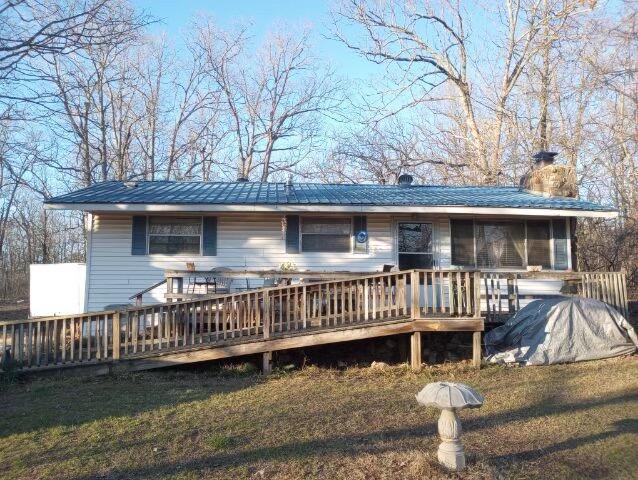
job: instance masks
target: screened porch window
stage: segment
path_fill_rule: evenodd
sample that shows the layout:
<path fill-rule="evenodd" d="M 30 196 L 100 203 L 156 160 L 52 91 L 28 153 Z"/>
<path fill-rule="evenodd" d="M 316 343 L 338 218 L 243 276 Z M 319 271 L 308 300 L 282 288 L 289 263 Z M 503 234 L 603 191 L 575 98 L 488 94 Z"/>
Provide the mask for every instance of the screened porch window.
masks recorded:
<path fill-rule="evenodd" d="M 352 226 L 352 222 L 351 218 L 302 218 L 301 227 L 301 246 L 303 252 L 329 252 L 342 253 L 351 251 Z"/>
<path fill-rule="evenodd" d="M 549 221 L 539 220 L 530 221 L 527 221 L 527 250 L 528 260 L 527 264 L 531 266 L 541 266 L 544 268 L 552 268 L 551 255 L 551 231 Z"/>
<path fill-rule="evenodd" d="M 505 267 L 522 268 L 524 265 L 525 253 L 525 228 L 523 222 L 501 223 L 476 222 L 476 238 L 477 266 L 480 268 L 501 268 Z"/>
<path fill-rule="evenodd" d="M 201 251 L 201 229 L 202 219 L 199 217 L 165 217 L 159 216 L 155 217 L 151 216 L 148 220 L 149 224 L 148 245 L 148 250 L 150 254 L 195 254 L 199 255 Z"/>
<path fill-rule="evenodd" d="M 451 225 L 451 232 L 452 242 L 451 246 L 452 260 L 453 265 L 468 267 L 474 267 L 475 263 L 474 254 L 474 220 L 452 220 Z"/>
<path fill-rule="evenodd" d="M 433 264 L 432 236 L 433 232 L 432 223 L 425 223 L 407 222 L 398 224 L 398 257 L 400 270 L 417 268 L 428 269 L 432 268 Z"/>
<path fill-rule="evenodd" d="M 546 269 L 564 270 L 568 268 L 567 255 L 567 234 L 564 220 L 538 220 L 491 222 L 466 219 L 454 219 L 450 221 L 452 265 L 471 268 L 509 268 L 520 269 L 529 266 L 541 266 Z"/>

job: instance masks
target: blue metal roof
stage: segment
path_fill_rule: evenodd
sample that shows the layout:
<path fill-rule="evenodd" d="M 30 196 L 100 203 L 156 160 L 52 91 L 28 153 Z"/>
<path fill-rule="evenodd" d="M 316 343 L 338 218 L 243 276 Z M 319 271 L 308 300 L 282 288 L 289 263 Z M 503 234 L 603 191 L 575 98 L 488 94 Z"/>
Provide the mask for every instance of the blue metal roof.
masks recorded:
<path fill-rule="evenodd" d="M 396 185 L 295 183 L 289 186 L 284 183 L 143 181 L 137 182 L 135 186 L 127 186 L 124 182 L 108 181 L 49 199 L 46 204 L 71 204 L 79 207 L 83 204 L 140 204 L 173 205 L 205 204 L 210 205 L 310 205 L 365 206 L 448 206 L 561 209 L 584 211 L 613 211 L 615 209 L 579 199 L 559 197 L 544 197 L 516 187 L 414 185 L 403 187 Z"/>

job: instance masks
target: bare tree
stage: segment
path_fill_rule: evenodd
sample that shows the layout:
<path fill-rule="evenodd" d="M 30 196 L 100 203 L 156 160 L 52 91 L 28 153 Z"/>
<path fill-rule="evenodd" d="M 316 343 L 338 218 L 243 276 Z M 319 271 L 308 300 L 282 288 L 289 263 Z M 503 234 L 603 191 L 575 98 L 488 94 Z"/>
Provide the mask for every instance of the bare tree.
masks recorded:
<path fill-rule="evenodd" d="M 446 119 L 446 125 L 437 124 L 436 131 L 445 133 L 453 144 L 459 139 L 465 139 L 466 145 L 460 149 L 465 158 L 452 158 L 454 164 L 467 163 L 469 168 L 466 174 L 485 183 L 499 182 L 503 174 L 503 157 L 507 149 L 503 144 L 504 129 L 511 112 L 508 103 L 519 82 L 521 75 L 542 48 L 537 39 L 544 25 L 551 19 L 563 19 L 575 14 L 577 2 L 506 0 L 496 13 L 501 29 L 491 31 L 490 42 L 492 52 L 497 54 L 485 69 L 481 56 L 474 55 L 477 42 L 488 42 L 487 38 L 472 38 L 472 14 L 459 1 L 419 2 L 344 0 L 334 15 L 334 31 L 336 38 L 368 60 L 389 66 L 398 72 L 395 99 L 403 100 L 400 108 L 429 105 L 432 114 Z M 342 28 L 344 23 L 360 27 L 361 37 L 356 38 Z"/>
<path fill-rule="evenodd" d="M 196 45 L 205 56 L 209 75 L 222 93 L 228 117 L 228 121 L 238 159 L 236 165 L 238 176 L 248 178 L 258 169 L 260 181 L 266 181 L 273 172 L 290 170 L 301 161 L 317 135 L 322 116 L 335 112 L 341 103 L 341 86 L 329 69 L 323 67 L 310 51 L 308 32 L 270 35 L 257 55 L 248 55 L 248 28 L 244 27 L 235 32 L 224 32 L 208 21 L 199 24 Z"/>
<path fill-rule="evenodd" d="M 162 144 L 162 133 L 163 107 L 162 103 L 166 79 L 171 61 L 168 57 L 168 49 L 166 39 L 162 37 L 156 40 L 152 39 L 140 47 L 136 53 L 137 58 L 133 67 L 136 71 L 136 81 L 133 87 L 140 97 L 138 116 L 141 120 L 141 124 L 135 135 L 135 141 L 140 152 L 144 163 L 141 173 L 142 177 L 147 180 L 155 180 L 157 172 L 160 167 L 160 155 Z"/>
<path fill-rule="evenodd" d="M 404 173 L 412 174 L 423 183 L 445 182 L 446 172 L 453 168 L 466 168 L 467 164 L 454 165 L 437 159 L 430 150 L 432 143 L 422 136 L 422 132 L 417 126 L 406 120 L 394 116 L 379 122 L 360 122 L 355 130 L 349 129 L 337 136 L 334 141 L 335 145 L 322 165 L 319 175 L 323 180 L 341 182 L 371 182 L 383 184 L 392 184 L 397 182 L 399 176 Z M 317 174 L 315 169 L 312 173 Z"/>
<path fill-rule="evenodd" d="M 0 91 L 0 101 L 10 103 L 16 100 L 38 101 L 38 93 L 25 86 L 24 80 L 33 80 L 34 73 L 32 69 L 34 62 L 43 58 L 60 57 L 85 48 L 96 48 L 107 45 L 112 45 L 117 38 L 140 29 L 150 21 L 144 15 L 135 15 L 125 3 L 117 0 L 3 0 L 0 3 L 0 83 L 8 87 Z"/>

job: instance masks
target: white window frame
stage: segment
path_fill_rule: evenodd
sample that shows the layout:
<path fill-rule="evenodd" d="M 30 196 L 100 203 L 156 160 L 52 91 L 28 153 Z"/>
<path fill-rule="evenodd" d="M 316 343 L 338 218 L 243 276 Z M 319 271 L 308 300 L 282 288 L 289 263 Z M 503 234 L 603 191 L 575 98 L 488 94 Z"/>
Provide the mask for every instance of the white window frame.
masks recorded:
<path fill-rule="evenodd" d="M 299 227 L 299 249 L 300 253 L 308 253 L 317 254 L 334 253 L 338 254 L 351 253 L 354 251 L 353 244 L 353 221 L 354 221 L 352 216 L 337 216 L 315 215 L 309 215 L 307 216 L 300 216 Z M 345 219 L 349 220 L 349 249 L 346 251 L 321 251 L 303 250 L 303 224 L 305 220 L 330 219 Z M 335 234 L 324 233 L 315 233 L 311 235 L 323 235 L 330 236 Z M 360 252 L 360 254 L 364 254 L 364 252 Z"/>
<path fill-rule="evenodd" d="M 572 263 L 572 235 L 571 226 L 572 222 L 569 217 L 564 219 L 566 223 L 567 257 L 567 263 L 568 267 L 567 271 L 573 271 L 574 267 Z"/>
<path fill-rule="evenodd" d="M 146 218 L 146 241 L 147 243 L 146 250 L 149 256 L 170 256 L 174 257 L 181 256 L 202 256 L 203 246 L 203 216 L 173 215 L 148 215 Z M 182 218 L 188 218 L 199 219 L 200 224 L 199 241 L 199 253 L 150 253 L 150 242 L 151 236 L 167 236 L 167 235 L 153 234 L 150 233 L 150 217 L 167 219 Z M 192 237 L 196 235 L 175 234 L 168 235 L 168 236 L 176 236 Z"/>

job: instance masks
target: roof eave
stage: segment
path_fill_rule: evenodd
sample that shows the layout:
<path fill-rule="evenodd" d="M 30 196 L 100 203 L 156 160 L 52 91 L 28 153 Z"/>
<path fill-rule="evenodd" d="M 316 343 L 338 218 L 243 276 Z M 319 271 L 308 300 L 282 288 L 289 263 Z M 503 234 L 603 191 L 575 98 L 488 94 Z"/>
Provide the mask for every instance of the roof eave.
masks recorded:
<path fill-rule="evenodd" d="M 619 212 L 611 210 L 588 210 L 549 208 L 517 207 L 442 206 L 412 206 L 390 205 L 385 206 L 371 205 L 321 205 L 314 204 L 296 205 L 268 205 L 242 204 L 226 205 L 204 204 L 143 204 L 121 203 L 45 203 L 45 208 L 53 210 L 75 210 L 97 212 L 215 212 L 223 213 L 242 212 L 250 213 L 267 212 L 301 212 L 384 213 L 414 213 L 492 215 L 534 216 L 575 217 L 600 218 L 617 218 Z"/>

